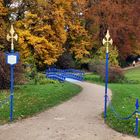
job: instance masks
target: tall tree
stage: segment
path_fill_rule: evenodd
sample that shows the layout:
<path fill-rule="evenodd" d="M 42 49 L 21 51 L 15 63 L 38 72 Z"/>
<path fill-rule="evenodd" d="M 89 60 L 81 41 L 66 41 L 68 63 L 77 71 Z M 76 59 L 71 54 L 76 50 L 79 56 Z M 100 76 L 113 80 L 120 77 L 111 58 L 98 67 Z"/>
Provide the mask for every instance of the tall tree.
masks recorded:
<path fill-rule="evenodd" d="M 16 25 L 17 25 L 19 36 L 20 36 L 19 41 L 20 46 L 19 50 L 22 55 L 21 55 L 25 62 L 28 62 L 28 58 L 32 55 L 35 60 L 37 65 L 42 66 L 47 64 L 50 65 L 57 61 L 57 58 L 62 54 L 63 50 L 62 46 L 66 39 L 66 33 L 64 30 L 64 25 L 63 10 L 61 7 L 57 7 L 57 5 L 52 5 L 48 2 L 44 3 L 43 1 L 37 1 L 33 7 L 27 11 L 26 10 L 25 16 L 23 19 L 18 21 Z"/>
<path fill-rule="evenodd" d="M 85 13 L 87 2 L 86 0 L 76 0 L 74 1 L 72 0 L 70 5 L 69 8 L 65 9 L 65 14 L 66 26 L 68 27 L 67 36 L 67 41 L 66 45 L 68 46 L 67 49 L 67 51 L 70 51 L 74 56 L 77 60 L 79 60 L 84 59 L 84 58 L 89 56 L 89 49 L 90 51 L 92 46 L 91 43 L 91 37 L 87 30 L 85 28 Z"/>

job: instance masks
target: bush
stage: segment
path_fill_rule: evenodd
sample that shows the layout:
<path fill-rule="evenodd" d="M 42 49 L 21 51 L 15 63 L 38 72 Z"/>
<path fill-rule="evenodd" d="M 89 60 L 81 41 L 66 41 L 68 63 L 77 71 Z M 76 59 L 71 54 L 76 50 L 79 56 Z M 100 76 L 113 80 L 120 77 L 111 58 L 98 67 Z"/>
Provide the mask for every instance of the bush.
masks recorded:
<path fill-rule="evenodd" d="M 4 89 L 9 87 L 10 83 L 10 78 L 9 80 L 10 76 L 10 72 L 9 69 L 10 69 L 9 65 L 6 64 L 6 61 L 3 53 L 1 51 L 0 53 L 0 57 L 1 55 L 0 60 L 0 89 Z"/>
<path fill-rule="evenodd" d="M 90 72 L 93 72 L 97 74 L 100 74 L 100 71 L 105 68 L 105 62 L 100 60 L 94 59 L 96 60 L 92 60 L 90 63 L 89 61 L 88 68 Z"/>
<path fill-rule="evenodd" d="M 7 63 L 6 65 L 6 61 L 5 56 L 3 52 L 0 52 L 0 57 L 1 55 L 0 60 L 0 89 L 5 89 L 9 88 L 10 84 L 10 67 Z M 15 67 L 14 71 L 15 73 L 14 72 L 15 83 L 18 84 L 23 84 L 25 81 L 25 79 L 23 75 L 24 73 L 22 66 L 21 62 L 20 64 L 19 62 Z"/>
<path fill-rule="evenodd" d="M 46 78 L 45 74 L 41 73 L 38 72 L 37 75 L 37 83 L 36 84 L 44 85 L 47 84 L 54 84 L 59 83 L 59 81 L 47 78 Z M 30 81 L 28 84 L 34 85 L 35 84 L 34 79 L 29 79 Z M 27 74 L 27 76 L 28 76 L 28 75 Z"/>
<path fill-rule="evenodd" d="M 59 83 L 59 81 L 50 79 L 48 78 L 46 78 L 45 74 L 39 73 L 38 74 L 38 83 L 42 85 L 44 85 L 50 83 L 54 84 Z"/>
<path fill-rule="evenodd" d="M 60 82 L 56 80 L 49 79 L 45 78 L 47 79 L 41 79 L 39 82 L 39 84 L 43 85 L 48 84 L 55 84 Z"/>
<path fill-rule="evenodd" d="M 90 71 L 95 73 L 99 75 L 100 75 L 101 81 L 102 79 L 105 83 L 105 62 L 100 60 L 93 60 L 93 61 L 89 63 L 89 69 Z M 121 82 L 125 79 L 124 73 L 123 72 L 121 68 L 119 67 L 110 67 L 109 65 L 109 73 L 108 82 L 112 83 Z"/>
<path fill-rule="evenodd" d="M 123 82 L 125 78 L 124 74 L 121 68 L 119 67 L 109 67 L 109 73 L 108 78 L 108 82 L 111 83 Z M 105 68 L 101 70 L 100 71 L 100 75 L 102 80 L 105 81 Z"/>

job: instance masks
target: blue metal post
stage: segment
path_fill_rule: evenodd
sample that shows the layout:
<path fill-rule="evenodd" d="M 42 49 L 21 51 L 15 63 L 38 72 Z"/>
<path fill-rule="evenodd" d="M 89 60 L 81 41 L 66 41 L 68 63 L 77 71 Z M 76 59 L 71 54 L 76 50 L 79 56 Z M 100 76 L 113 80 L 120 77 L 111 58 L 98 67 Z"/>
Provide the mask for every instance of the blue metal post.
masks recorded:
<path fill-rule="evenodd" d="M 105 74 L 105 94 L 104 98 L 105 96 L 104 103 L 104 119 L 106 119 L 107 115 L 107 100 L 108 94 L 107 96 L 108 82 L 108 52 L 106 52 L 106 61 Z"/>
<path fill-rule="evenodd" d="M 16 62 L 13 61 L 13 62 L 8 61 L 8 57 L 7 55 L 7 60 L 6 60 L 9 65 L 10 63 L 10 73 L 11 71 L 10 78 L 10 121 L 14 120 L 13 119 L 13 98 L 14 94 L 13 96 L 14 92 L 14 66 L 17 62 L 18 60 L 18 56 L 19 58 L 18 54 L 14 54 L 14 38 L 17 42 L 18 37 L 17 33 L 16 35 L 13 27 L 13 24 L 11 24 L 10 34 L 7 34 L 7 40 L 11 42 L 11 52 L 9 56 L 11 55 L 15 55 L 12 57 L 16 57 Z"/>
<path fill-rule="evenodd" d="M 135 131 L 135 135 L 138 136 L 138 113 L 139 103 L 137 98 L 136 101 L 136 105 L 135 103 L 136 111 L 136 122 Z"/>
<path fill-rule="evenodd" d="M 14 65 L 10 65 L 11 74 L 10 79 L 10 121 L 14 120 L 13 119 L 13 101 L 14 87 Z"/>

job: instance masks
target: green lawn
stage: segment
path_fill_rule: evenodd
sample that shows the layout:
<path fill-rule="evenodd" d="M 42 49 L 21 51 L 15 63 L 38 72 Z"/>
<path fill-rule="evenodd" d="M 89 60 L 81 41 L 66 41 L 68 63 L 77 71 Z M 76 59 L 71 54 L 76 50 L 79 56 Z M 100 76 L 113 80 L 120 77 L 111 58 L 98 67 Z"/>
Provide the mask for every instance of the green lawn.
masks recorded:
<path fill-rule="evenodd" d="M 125 73 L 126 78 L 130 79 L 128 80 L 133 80 L 134 82 L 134 80 L 140 83 L 140 67 L 137 67 L 137 68 L 129 70 L 128 69 Z"/>
<path fill-rule="evenodd" d="M 115 109 L 122 117 L 126 117 L 130 114 L 135 110 L 135 104 L 136 98 L 138 98 L 140 104 L 140 67 L 138 68 L 134 68 L 136 69 L 129 70 L 125 72 L 125 75 L 127 79 L 127 83 L 113 83 L 109 84 L 109 88 L 111 89 L 113 94 L 112 97 L 112 103 Z M 134 134 L 135 120 L 135 115 L 132 119 L 126 120 L 120 120 L 115 117 L 111 110 L 110 105 L 109 105 L 107 113 L 107 124 L 111 127 L 120 132 L 130 134 Z M 98 83 L 103 84 L 99 79 L 96 81 L 97 76 L 92 75 L 89 79 L 91 82 L 95 82 Z M 88 80 L 89 75 L 86 75 L 86 79 Z M 140 135 L 140 130 L 139 132 L 139 137 Z M 99 81 L 101 82 L 98 82 Z"/>
<path fill-rule="evenodd" d="M 51 107 L 61 103 L 69 99 L 77 94 L 81 91 L 81 87 L 78 86 L 67 82 L 63 83 L 57 83 L 41 85 L 28 85 L 16 86 L 14 96 L 14 120 L 17 120 L 31 116 L 47 109 Z M 3 124 L 9 122 L 9 104 L 7 104 L 0 108 L 0 124 Z M 0 100 L 2 100 L 6 97 L 9 96 L 9 91 L 1 91 L 0 96 Z"/>
<path fill-rule="evenodd" d="M 92 73 L 93 74 L 86 74 L 84 78 L 84 80 L 89 81 L 95 83 L 101 83 L 100 76 Z"/>

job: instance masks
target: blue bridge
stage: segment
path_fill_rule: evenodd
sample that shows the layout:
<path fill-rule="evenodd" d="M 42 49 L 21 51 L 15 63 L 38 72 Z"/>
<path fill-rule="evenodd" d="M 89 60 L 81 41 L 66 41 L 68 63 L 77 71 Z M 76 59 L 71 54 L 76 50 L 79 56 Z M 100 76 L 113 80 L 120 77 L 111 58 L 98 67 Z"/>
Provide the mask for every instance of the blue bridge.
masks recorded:
<path fill-rule="evenodd" d="M 46 70 L 46 77 L 54 80 L 58 80 L 62 82 L 66 80 L 68 78 L 80 81 L 83 81 L 84 79 L 84 72 L 80 71 L 81 70 L 69 69 L 63 69 L 65 70 L 62 69 L 50 68 Z"/>

